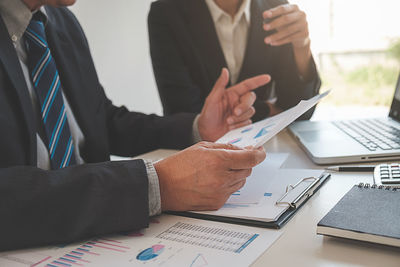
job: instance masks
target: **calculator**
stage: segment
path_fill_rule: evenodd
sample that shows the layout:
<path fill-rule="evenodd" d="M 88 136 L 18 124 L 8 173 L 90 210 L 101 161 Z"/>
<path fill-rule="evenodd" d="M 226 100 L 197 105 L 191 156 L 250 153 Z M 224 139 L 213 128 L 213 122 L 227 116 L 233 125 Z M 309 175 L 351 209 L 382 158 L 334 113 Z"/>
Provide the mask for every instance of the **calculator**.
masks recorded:
<path fill-rule="evenodd" d="M 400 163 L 389 163 L 387 164 L 381 164 L 377 165 L 374 169 L 374 183 L 378 185 L 391 186 L 400 188 Z"/>

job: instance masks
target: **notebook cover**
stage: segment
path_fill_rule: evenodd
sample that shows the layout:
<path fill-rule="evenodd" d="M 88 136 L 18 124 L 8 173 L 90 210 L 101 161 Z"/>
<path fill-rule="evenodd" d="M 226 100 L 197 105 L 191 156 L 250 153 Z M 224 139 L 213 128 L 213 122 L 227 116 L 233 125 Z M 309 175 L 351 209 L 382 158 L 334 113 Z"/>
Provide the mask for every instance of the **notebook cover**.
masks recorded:
<path fill-rule="evenodd" d="M 351 231 L 355 233 L 359 233 L 400 239 L 400 190 L 395 191 L 391 189 L 356 185 L 328 212 L 329 213 L 318 222 L 318 226 L 333 228 Z M 341 237 L 348 238 L 346 236 Z"/>

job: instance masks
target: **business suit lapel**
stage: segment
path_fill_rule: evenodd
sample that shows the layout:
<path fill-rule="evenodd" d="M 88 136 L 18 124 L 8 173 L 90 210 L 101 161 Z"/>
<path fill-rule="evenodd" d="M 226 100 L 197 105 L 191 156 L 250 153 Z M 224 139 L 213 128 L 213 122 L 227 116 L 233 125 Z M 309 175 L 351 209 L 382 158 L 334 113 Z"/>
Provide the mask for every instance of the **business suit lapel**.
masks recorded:
<path fill-rule="evenodd" d="M 35 120 L 32 103 L 30 97 L 23 72 L 14 46 L 11 40 L 10 40 L 8 31 L 4 23 L 2 18 L 0 16 L 0 60 L 3 64 L 9 78 L 12 84 L 15 88 L 21 108 L 27 131 L 29 142 L 29 160 L 30 164 L 36 164 L 36 131 Z"/>
<path fill-rule="evenodd" d="M 215 26 L 207 5 L 204 0 L 186 0 L 185 4 L 187 9 L 189 27 L 191 30 L 192 37 L 200 51 L 201 56 L 206 65 L 209 76 L 214 83 L 216 81 L 223 67 L 228 67 L 216 32 Z"/>

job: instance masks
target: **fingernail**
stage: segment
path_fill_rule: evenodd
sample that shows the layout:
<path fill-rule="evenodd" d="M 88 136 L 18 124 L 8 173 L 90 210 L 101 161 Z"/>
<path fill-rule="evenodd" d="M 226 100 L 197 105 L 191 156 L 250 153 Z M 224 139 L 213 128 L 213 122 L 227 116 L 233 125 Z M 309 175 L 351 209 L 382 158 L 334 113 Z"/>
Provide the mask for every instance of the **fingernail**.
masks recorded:
<path fill-rule="evenodd" d="M 272 16 L 272 12 L 268 11 L 269 12 L 266 12 L 267 17 L 271 17 Z"/>
<path fill-rule="evenodd" d="M 241 109 L 236 109 L 235 112 L 236 116 L 242 115 L 240 114 L 242 113 Z"/>
<path fill-rule="evenodd" d="M 264 27 L 265 30 L 269 30 L 271 26 L 269 25 L 271 24 L 265 24 Z"/>
<path fill-rule="evenodd" d="M 227 120 L 228 125 L 229 124 L 233 124 L 234 121 L 233 120 L 230 116 Z"/>
<path fill-rule="evenodd" d="M 267 37 L 267 38 L 264 39 L 265 43 L 270 43 L 271 39 Z"/>

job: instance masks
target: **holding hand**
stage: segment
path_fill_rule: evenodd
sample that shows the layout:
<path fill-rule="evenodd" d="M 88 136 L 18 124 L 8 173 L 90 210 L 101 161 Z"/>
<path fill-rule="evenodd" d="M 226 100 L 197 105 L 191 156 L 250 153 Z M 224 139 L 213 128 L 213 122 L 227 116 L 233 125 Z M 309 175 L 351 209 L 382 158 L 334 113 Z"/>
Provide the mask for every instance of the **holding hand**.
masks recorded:
<path fill-rule="evenodd" d="M 203 140 L 210 141 L 215 141 L 218 139 L 230 130 L 244 126 L 252 123 L 250 118 L 254 115 L 255 111 L 253 106 L 256 96 L 253 90 L 268 83 L 271 79 L 269 75 L 260 75 L 246 80 L 238 84 L 226 89 L 229 79 L 229 74 L 227 69 L 223 68 L 220 76 L 206 100 L 200 115 L 198 123 L 199 132 Z"/>
<path fill-rule="evenodd" d="M 264 19 L 268 19 L 273 20 L 263 26 L 265 31 L 275 30 L 275 33 L 265 38 L 264 42 L 273 46 L 279 46 L 292 43 L 294 55 L 299 75 L 305 80 L 310 80 L 312 77 L 312 66 L 311 62 L 312 56 L 310 48 L 310 42 L 308 24 L 305 13 L 299 9 L 297 5 L 285 4 L 287 5 L 281 5 L 266 11 L 263 14 Z"/>
<path fill-rule="evenodd" d="M 232 194 L 241 188 L 245 183 L 247 178 L 251 173 L 252 168 L 262 162 L 265 158 L 266 154 L 262 147 L 257 149 L 241 149 L 231 145 L 209 143 L 207 142 L 201 142 L 178 153 L 154 164 L 159 178 L 162 210 L 184 211 L 189 210 L 214 210 L 220 208 Z"/>
<path fill-rule="evenodd" d="M 308 46 L 310 42 L 309 35 L 308 24 L 306 19 L 306 15 L 303 11 L 299 9 L 297 5 L 285 4 L 287 5 L 281 5 L 266 11 L 263 14 L 264 19 L 272 19 L 272 21 L 264 25 L 264 30 L 268 31 L 275 30 L 276 32 L 269 36 L 264 39 L 265 43 L 274 46 L 278 46 L 290 43 L 292 43 L 293 47 L 297 47 L 299 48 Z"/>

